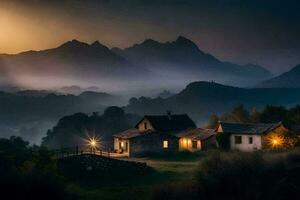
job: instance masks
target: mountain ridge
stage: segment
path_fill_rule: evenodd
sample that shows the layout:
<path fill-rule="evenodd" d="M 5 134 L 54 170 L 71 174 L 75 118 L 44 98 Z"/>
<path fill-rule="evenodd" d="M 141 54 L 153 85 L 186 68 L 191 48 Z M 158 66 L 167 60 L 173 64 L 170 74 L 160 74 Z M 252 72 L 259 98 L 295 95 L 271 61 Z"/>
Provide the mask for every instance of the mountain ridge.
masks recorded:
<path fill-rule="evenodd" d="M 135 44 L 130 47 L 122 49 L 118 48 L 111 48 L 115 53 L 138 65 L 142 65 L 157 73 L 167 74 L 171 71 L 174 70 L 182 74 L 187 75 L 186 77 L 195 80 L 199 79 L 202 80 L 215 80 L 218 82 L 222 82 L 225 84 L 232 84 L 236 85 L 244 79 L 259 82 L 272 76 L 271 72 L 260 66 L 252 64 L 240 65 L 221 61 L 212 55 L 203 51 L 192 41 L 180 35 L 175 41 L 159 42 L 152 39 L 147 39 L 138 44 Z M 233 79 L 237 79 L 236 83 L 234 83 Z M 248 81 L 245 81 L 243 85 Z"/>
<path fill-rule="evenodd" d="M 263 83 L 258 84 L 258 87 L 265 88 L 300 88 L 300 64 L 298 65 L 297 65 L 290 70 L 280 75 L 262 82 Z"/>
<path fill-rule="evenodd" d="M 202 80 L 206 81 L 210 80 L 214 80 L 225 84 L 245 86 L 250 83 L 257 83 L 272 76 L 267 70 L 259 66 L 249 65 L 243 66 L 226 62 L 222 62 L 210 54 L 204 52 L 192 41 L 180 35 L 175 41 L 162 43 L 151 39 L 147 39 L 143 42 L 124 49 L 116 48 L 110 49 L 96 40 L 90 44 L 74 39 L 66 42 L 54 48 L 37 51 L 27 51 L 16 54 L 0 54 L 0 70 L 7 71 L 9 75 L 17 74 L 21 80 L 28 80 L 26 81 L 16 81 L 22 85 L 32 85 L 38 82 L 43 78 L 45 85 L 50 84 L 52 88 L 67 85 L 81 85 L 76 82 L 79 82 L 88 85 L 92 84 L 96 86 L 102 85 L 101 90 L 107 89 L 105 87 L 125 88 L 124 86 L 147 87 L 158 88 L 161 82 L 164 83 L 164 88 L 173 87 L 180 87 L 192 81 Z M 47 88 L 28 88 L 31 89 L 49 89 Z M 53 76 L 58 81 L 52 81 Z M 61 82 L 61 85 L 56 85 Z"/>
<path fill-rule="evenodd" d="M 169 110 L 175 113 L 187 113 L 200 124 L 206 122 L 212 114 L 221 114 L 230 110 L 237 105 L 242 104 L 248 109 L 256 108 L 259 109 L 267 105 L 282 106 L 290 106 L 297 105 L 300 100 L 300 89 L 296 88 L 243 88 L 225 85 L 213 82 L 200 81 L 196 82 L 193 82 L 187 85 L 184 89 L 170 97 L 164 99 L 160 98 L 136 97 L 130 99 L 129 103 L 125 108 L 126 112 L 142 115 L 151 114 L 162 114 Z"/>

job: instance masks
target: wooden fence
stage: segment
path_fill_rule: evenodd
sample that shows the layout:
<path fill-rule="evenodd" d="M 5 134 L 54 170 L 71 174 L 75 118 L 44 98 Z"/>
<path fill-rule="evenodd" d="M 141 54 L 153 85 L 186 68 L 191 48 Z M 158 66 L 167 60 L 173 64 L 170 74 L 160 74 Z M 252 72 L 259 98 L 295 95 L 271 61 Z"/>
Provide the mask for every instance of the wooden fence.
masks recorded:
<path fill-rule="evenodd" d="M 112 157 L 110 156 L 114 153 L 111 151 L 104 151 L 100 149 L 96 148 L 81 148 L 78 146 L 74 147 L 68 148 L 62 148 L 54 150 L 55 154 L 56 157 L 59 158 L 67 157 L 77 155 L 97 155 L 107 157 Z"/>

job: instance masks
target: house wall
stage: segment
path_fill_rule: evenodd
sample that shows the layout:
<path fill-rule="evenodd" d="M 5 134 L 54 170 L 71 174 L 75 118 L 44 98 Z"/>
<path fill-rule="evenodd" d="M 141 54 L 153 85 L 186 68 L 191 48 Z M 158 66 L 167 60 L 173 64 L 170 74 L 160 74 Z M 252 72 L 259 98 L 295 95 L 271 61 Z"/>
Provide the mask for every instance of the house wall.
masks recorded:
<path fill-rule="evenodd" d="M 154 130 L 154 129 L 149 120 L 145 119 L 141 121 L 138 125 L 139 132 L 140 131 L 150 130 Z M 147 125 L 147 129 L 145 129 L 145 122 Z"/>
<path fill-rule="evenodd" d="M 114 140 L 114 150 L 118 152 L 128 152 L 130 151 L 130 147 L 129 140 L 118 138 L 115 137 Z M 121 144 L 123 143 L 123 148 Z"/>
<path fill-rule="evenodd" d="M 158 134 L 154 133 L 156 134 L 146 134 L 143 136 L 132 138 L 130 140 L 130 149 L 129 156 L 140 156 L 144 155 L 148 153 L 171 153 L 178 152 L 179 148 L 178 147 L 178 138 L 170 135 L 162 134 Z M 163 142 L 164 140 L 168 141 L 168 148 L 163 148 Z"/>
<path fill-rule="evenodd" d="M 262 147 L 262 140 L 260 135 L 245 135 L 231 134 L 230 137 L 230 146 L 232 150 L 248 151 L 252 151 L 261 149 Z M 235 144 L 235 136 L 241 136 L 242 138 L 242 143 L 240 144 Z M 253 143 L 251 144 L 249 144 L 249 137 L 252 137 L 253 139 Z"/>
<path fill-rule="evenodd" d="M 207 140 L 202 140 L 201 143 L 201 150 L 206 150 L 212 148 L 216 148 L 217 144 L 216 146 L 216 136 L 214 136 L 216 135 L 212 136 L 206 139 Z"/>
<path fill-rule="evenodd" d="M 114 150 L 117 151 L 119 150 L 119 139 L 115 137 L 114 138 Z"/>

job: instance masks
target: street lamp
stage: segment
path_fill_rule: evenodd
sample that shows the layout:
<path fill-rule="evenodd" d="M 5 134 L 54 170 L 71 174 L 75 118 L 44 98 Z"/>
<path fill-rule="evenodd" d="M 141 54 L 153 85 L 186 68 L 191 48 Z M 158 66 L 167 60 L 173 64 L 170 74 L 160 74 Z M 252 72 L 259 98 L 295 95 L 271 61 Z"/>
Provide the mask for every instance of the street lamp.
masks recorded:
<path fill-rule="evenodd" d="M 94 139 L 90 139 L 90 146 L 93 148 L 95 148 L 97 144 L 96 140 Z"/>
<path fill-rule="evenodd" d="M 91 149 L 91 153 L 94 153 L 95 155 L 95 150 L 96 150 L 98 146 L 98 142 L 96 138 L 90 138 L 89 141 L 89 145 Z"/>
<path fill-rule="evenodd" d="M 87 135 L 85 138 L 82 138 L 84 142 L 84 144 L 86 148 L 86 150 L 91 151 L 89 152 L 94 153 L 97 151 L 95 150 L 101 149 L 101 139 L 100 137 L 96 135 L 92 136 Z"/>

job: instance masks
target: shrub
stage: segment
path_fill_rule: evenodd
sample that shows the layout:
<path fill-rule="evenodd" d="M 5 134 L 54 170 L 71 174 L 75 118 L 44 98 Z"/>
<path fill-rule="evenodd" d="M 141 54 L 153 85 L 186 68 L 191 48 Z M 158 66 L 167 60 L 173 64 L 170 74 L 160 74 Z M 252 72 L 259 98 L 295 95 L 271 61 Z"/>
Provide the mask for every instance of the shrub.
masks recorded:
<path fill-rule="evenodd" d="M 215 152 L 209 155 L 201 161 L 197 174 L 196 183 L 190 186 L 184 183 L 174 186 L 170 185 L 164 186 L 157 190 L 153 198 L 157 200 L 164 199 L 192 199 L 215 200 L 225 199 L 236 200 L 275 200 L 298 199 L 298 192 L 300 188 L 300 171 L 299 166 L 300 154 L 299 150 L 294 152 L 286 154 L 272 154 L 268 153 L 267 156 L 259 152 L 255 153 L 227 152 L 223 153 Z M 268 160 L 264 158 L 268 156 Z"/>
<path fill-rule="evenodd" d="M 24 199 L 38 200 L 43 199 L 47 200 L 54 199 L 58 200 L 63 199 L 71 199 L 71 195 L 65 191 L 65 183 L 62 177 L 57 172 L 56 163 L 52 157 L 52 153 L 46 149 L 35 146 L 29 146 L 29 143 L 24 141 L 19 137 L 12 137 L 9 139 L 0 139 L 0 185 L 2 197 L 9 197 L 9 199 Z"/>

